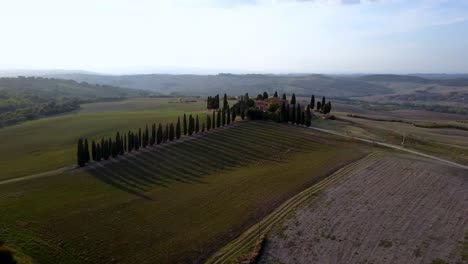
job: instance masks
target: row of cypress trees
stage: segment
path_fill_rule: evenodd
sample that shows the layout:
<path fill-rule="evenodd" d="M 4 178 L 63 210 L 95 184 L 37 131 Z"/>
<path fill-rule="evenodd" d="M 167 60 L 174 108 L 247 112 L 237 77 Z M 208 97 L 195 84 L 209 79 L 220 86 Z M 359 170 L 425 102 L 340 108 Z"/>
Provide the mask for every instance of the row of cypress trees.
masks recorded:
<path fill-rule="evenodd" d="M 114 138 L 103 138 L 99 141 L 92 141 L 91 146 L 91 156 L 88 144 L 88 139 L 79 138 L 77 145 L 77 163 L 80 167 L 84 166 L 92 160 L 96 162 L 123 155 L 127 152 L 137 151 L 141 148 L 162 144 L 166 142 L 180 139 L 182 135 L 186 135 L 191 136 L 195 134 L 228 125 L 235 121 L 236 117 L 236 113 L 229 108 L 225 110 L 218 110 L 206 115 L 206 122 L 201 123 L 198 114 L 194 117 L 190 114 L 187 120 L 187 114 L 183 115 L 182 125 L 179 117 L 175 126 L 173 123 L 166 124 L 165 129 L 160 122 L 157 127 L 155 122 L 150 130 L 146 124 L 144 131 L 140 127 L 137 132 L 132 131 L 122 134 L 117 132 Z"/>

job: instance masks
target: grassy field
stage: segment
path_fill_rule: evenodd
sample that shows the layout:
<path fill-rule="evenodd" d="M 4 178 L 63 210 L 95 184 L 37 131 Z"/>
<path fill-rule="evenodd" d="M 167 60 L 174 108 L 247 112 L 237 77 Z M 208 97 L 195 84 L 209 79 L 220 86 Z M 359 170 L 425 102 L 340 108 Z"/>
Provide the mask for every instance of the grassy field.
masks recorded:
<path fill-rule="evenodd" d="M 342 166 L 359 158 L 369 152 L 369 147 L 313 132 L 307 129 L 268 122 L 241 122 L 202 137 L 147 149 L 136 154 L 128 154 L 116 161 L 104 162 L 86 169 L 33 180 L 0 185 L 0 240 L 6 241 L 6 245 L 19 251 L 41 263 L 174 263 L 203 261 L 215 251 L 240 234 L 287 199 L 322 179 Z"/>
<path fill-rule="evenodd" d="M 85 104 L 80 111 L 64 115 L 31 121 L 17 125 L 0 129 L 0 160 L 0 180 L 24 176 L 39 173 L 75 163 L 76 144 L 78 137 L 97 138 L 113 136 L 118 131 L 136 130 L 154 122 L 174 122 L 184 113 L 202 113 L 206 109 L 204 101 L 185 103 L 179 102 L 177 98 L 141 98 L 115 102 L 109 102 Z"/>

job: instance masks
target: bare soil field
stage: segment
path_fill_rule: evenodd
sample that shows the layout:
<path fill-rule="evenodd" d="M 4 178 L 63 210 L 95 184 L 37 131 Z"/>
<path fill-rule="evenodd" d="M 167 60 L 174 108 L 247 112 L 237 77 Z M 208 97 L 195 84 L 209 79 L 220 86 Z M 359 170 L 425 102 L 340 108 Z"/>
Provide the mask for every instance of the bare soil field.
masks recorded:
<path fill-rule="evenodd" d="M 271 233 L 266 244 L 260 263 L 433 263 L 462 263 L 462 251 L 464 236 L 468 231 L 468 172 L 423 159 L 401 154 L 383 154 L 378 157 L 361 164 L 350 171 L 341 180 L 325 190 L 314 199 L 310 199 L 302 205 Z"/>

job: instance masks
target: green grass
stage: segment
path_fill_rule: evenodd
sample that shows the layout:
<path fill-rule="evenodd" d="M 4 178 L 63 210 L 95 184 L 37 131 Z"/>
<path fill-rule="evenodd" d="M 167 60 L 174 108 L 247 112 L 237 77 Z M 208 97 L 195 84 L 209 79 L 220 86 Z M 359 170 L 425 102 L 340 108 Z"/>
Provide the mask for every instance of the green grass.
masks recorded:
<path fill-rule="evenodd" d="M 118 131 L 136 130 L 154 122 L 176 122 L 177 118 L 185 113 L 203 113 L 206 104 L 202 101 L 194 103 L 169 103 L 177 99 L 145 98 L 147 99 L 133 99 L 117 102 L 96 103 L 84 105 L 81 112 L 26 122 L 15 126 L 0 129 L 0 160 L 0 180 L 9 179 L 39 173 L 75 163 L 76 144 L 78 137 L 97 138 L 113 136 Z M 205 120 L 204 114 L 201 120 Z M 146 108 L 150 110 L 141 110 Z"/>
<path fill-rule="evenodd" d="M 217 131 L 204 137 L 175 144 L 167 144 L 136 155 L 127 155 L 125 160 L 104 163 L 104 168 L 81 170 L 33 180 L 0 185 L 0 238 L 41 263 L 175 263 L 201 261 L 244 231 L 287 199 L 322 179 L 331 172 L 363 155 L 366 151 L 352 142 L 336 141 L 307 129 L 268 122 L 250 122 Z"/>

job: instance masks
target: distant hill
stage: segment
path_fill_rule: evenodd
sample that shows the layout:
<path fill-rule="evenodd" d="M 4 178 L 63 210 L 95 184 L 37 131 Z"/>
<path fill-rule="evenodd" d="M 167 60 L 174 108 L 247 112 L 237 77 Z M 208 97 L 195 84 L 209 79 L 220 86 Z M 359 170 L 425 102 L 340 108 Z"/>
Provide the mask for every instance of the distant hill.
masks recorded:
<path fill-rule="evenodd" d="M 415 76 L 406 75 L 384 74 L 374 74 L 372 75 L 367 75 L 361 76 L 354 78 L 354 79 L 362 81 L 371 82 L 399 82 L 418 83 L 429 83 L 434 82 L 433 80 L 429 80 L 421 77 Z"/>
<path fill-rule="evenodd" d="M 10 125 L 27 120 L 36 119 L 42 117 L 70 111 L 77 109 L 81 103 L 108 100 L 116 100 L 129 97 L 142 96 L 150 94 L 148 91 L 121 88 L 110 86 L 81 83 L 71 80 L 53 79 L 37 77 L 20 77 L 16 78 L 0 78 L 0 127 Z"/>
<path fill-rule="evenodd" d="M 175 75 L 159 74 L 110 76 L 85 74 L 60 74 L 51 76 L 56 78 L 77 80 L 75 81 L 109 85 L 128 88 L 149 90 L 165 94 L 188 95 L 207 95 L 221 93 L 227 93 L 231 95 L 238 95 L 247 92 L 253 94 L 262 93 L 266 91 L 270 93 L 277 91 L 280 93 L 296 93 L 296 95 L 305 95 L 309 96 L 312 94 L 328 96 L 346 97 L 357 96 L 365 96 L 379 94 L 385 94 L 392 91 L 386 87 L 358 80 L 350 79 L 345 79 L 329 76 L 315 74 L 313 75 L 277 75 L 255 74 L 246 74 L 242 75 L 234 74 L 202 75 Z"/>

